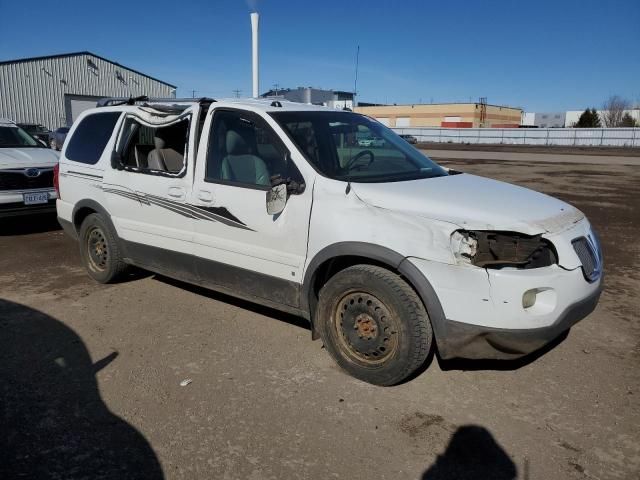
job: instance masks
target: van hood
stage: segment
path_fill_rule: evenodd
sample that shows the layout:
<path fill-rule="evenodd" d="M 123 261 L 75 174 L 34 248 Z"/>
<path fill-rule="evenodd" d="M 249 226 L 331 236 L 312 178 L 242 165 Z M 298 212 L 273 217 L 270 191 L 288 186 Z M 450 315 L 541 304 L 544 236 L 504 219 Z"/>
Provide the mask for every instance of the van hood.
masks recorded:
<path fill-rule="evenodd" d="M 455 224 L 461 228 L 473 230 L 489 230 L 512 231 L 532 235 L 547 233 L 554 233 L 567 229 L 584 218 L 583 214 L 573 206 L 550 196 L 518 186 L 470 174 L 457 174 L 446 176 L 402 182 L 376 183 L 352 183 L 352 188 L 358 197 L 368 205 Z"/>
<path fill-rule="evenodd" d="M 33 147 L 28 147 L 24 148 L 0 148 L 0 169 L 35 167 L 53 167 L 58 161 L 59 157 L 59 153 L 47 148 Z"/>

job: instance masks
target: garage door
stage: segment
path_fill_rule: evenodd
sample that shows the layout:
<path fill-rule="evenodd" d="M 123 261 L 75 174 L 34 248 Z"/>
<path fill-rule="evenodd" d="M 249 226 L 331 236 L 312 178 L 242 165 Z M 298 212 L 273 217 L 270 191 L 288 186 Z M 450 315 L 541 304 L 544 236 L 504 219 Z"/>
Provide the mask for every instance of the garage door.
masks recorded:
<path fill-rule="evenodd" d="M 376 120 L 386 126 L 389 126 L 389 118 L 387 117 L 377 117 Z"/>
<path fill-rule="evenodd" d="M 65 95 L 65 105 L 66 121 L 68 126 L 71 126 L 81 113 L 86 110 L 95 107 L 98 100 L 103 97 L 91 96 L 69 95 Z"/>
<path fill-rule="evenodd" d="M 396 127 L 410 127 L 410 117 L 397 117 L 396 122 Z"/>

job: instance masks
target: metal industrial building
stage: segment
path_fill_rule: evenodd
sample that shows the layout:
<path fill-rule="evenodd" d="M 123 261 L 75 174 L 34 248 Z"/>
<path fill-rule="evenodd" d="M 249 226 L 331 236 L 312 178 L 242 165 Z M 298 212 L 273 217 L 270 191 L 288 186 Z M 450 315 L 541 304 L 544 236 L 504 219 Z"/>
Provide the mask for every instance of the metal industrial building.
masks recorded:
<path fill-rule="evenodd" d="M 391 127 L 440 127 L 463 128 L 517 128 L 521 121 L 522 109 L 497 105 L 492 105 L 481 101 L 476 103 L 413 104 L 407 105 L 392 105 L 358 106 L 355 111 L 375 118 L 382 123 Z"/>
<path fill-rule="evenodd" d="M 94 107 L 98 99 L 107 96 L 131 96 L 146 95 L 150 97 L 175 97 L 176 86 L 172 85 L 89 52 L 84 51 L 73 53 L 20 59 L 0 62 L 0 118 L 7 118 L 20 123 L 38 123 L 52 129 L 62 126 L 70 126 L 80 113 L 88 108 Z"/>

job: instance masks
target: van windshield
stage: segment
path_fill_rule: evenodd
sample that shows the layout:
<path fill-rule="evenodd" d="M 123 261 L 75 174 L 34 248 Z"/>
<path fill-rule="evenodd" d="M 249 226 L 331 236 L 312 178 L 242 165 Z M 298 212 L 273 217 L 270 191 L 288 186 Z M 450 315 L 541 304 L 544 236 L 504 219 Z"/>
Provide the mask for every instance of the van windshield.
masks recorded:
<path fill-rule="evenodd" d="M 44 146 L 19 127 L 11 125 L 0 125 L 0 148 L 32 147 L 42 147 Z"/>
<path fill-rule="evenodd" d="M 374 120 L 356 113 L 340 111 L 307 111 L 305 112 L 270 112 L 271 116 L 276 120 L 307 159 L 319 172 L 328 177 L 339 180 L 355 182 L 380 182 L 401 181 L 444 176 L 448 175 L 447 171 L 402 139 L 391 130 Z"/>

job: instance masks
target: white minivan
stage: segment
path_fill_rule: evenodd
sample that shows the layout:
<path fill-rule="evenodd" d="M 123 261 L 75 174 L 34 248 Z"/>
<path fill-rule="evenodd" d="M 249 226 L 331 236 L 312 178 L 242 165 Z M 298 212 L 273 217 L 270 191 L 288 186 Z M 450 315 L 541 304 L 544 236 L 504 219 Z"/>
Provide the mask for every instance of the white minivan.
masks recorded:
<path fill-rule="evenodd" d="M 441 358 L 510 359 L 532 353 L 564 332 L 594 309 L 601 293 L 603 262 L 597 236 L 582 212 L 559 200 L 518 186 L 442 168 L 379 122 L 356 113 L 302 104 L 267 100 L 104 99 L 98 108 L 85 111 L 73 125 L 60 157 L 57 209 L 61 225 L 79 241 L 81 256 L 90 275 L 99 282 L 114 282 L 130 264 L 308 318 L 314 338 L 320 337 L 337 363 L 353 376 L 376 385 L 392 385 L 407 379 L 425 362 L 431 349 L 436 348 Z M 373 148 L 361 145 L 360 138 L 381 138 L 384 146 Z"/>

